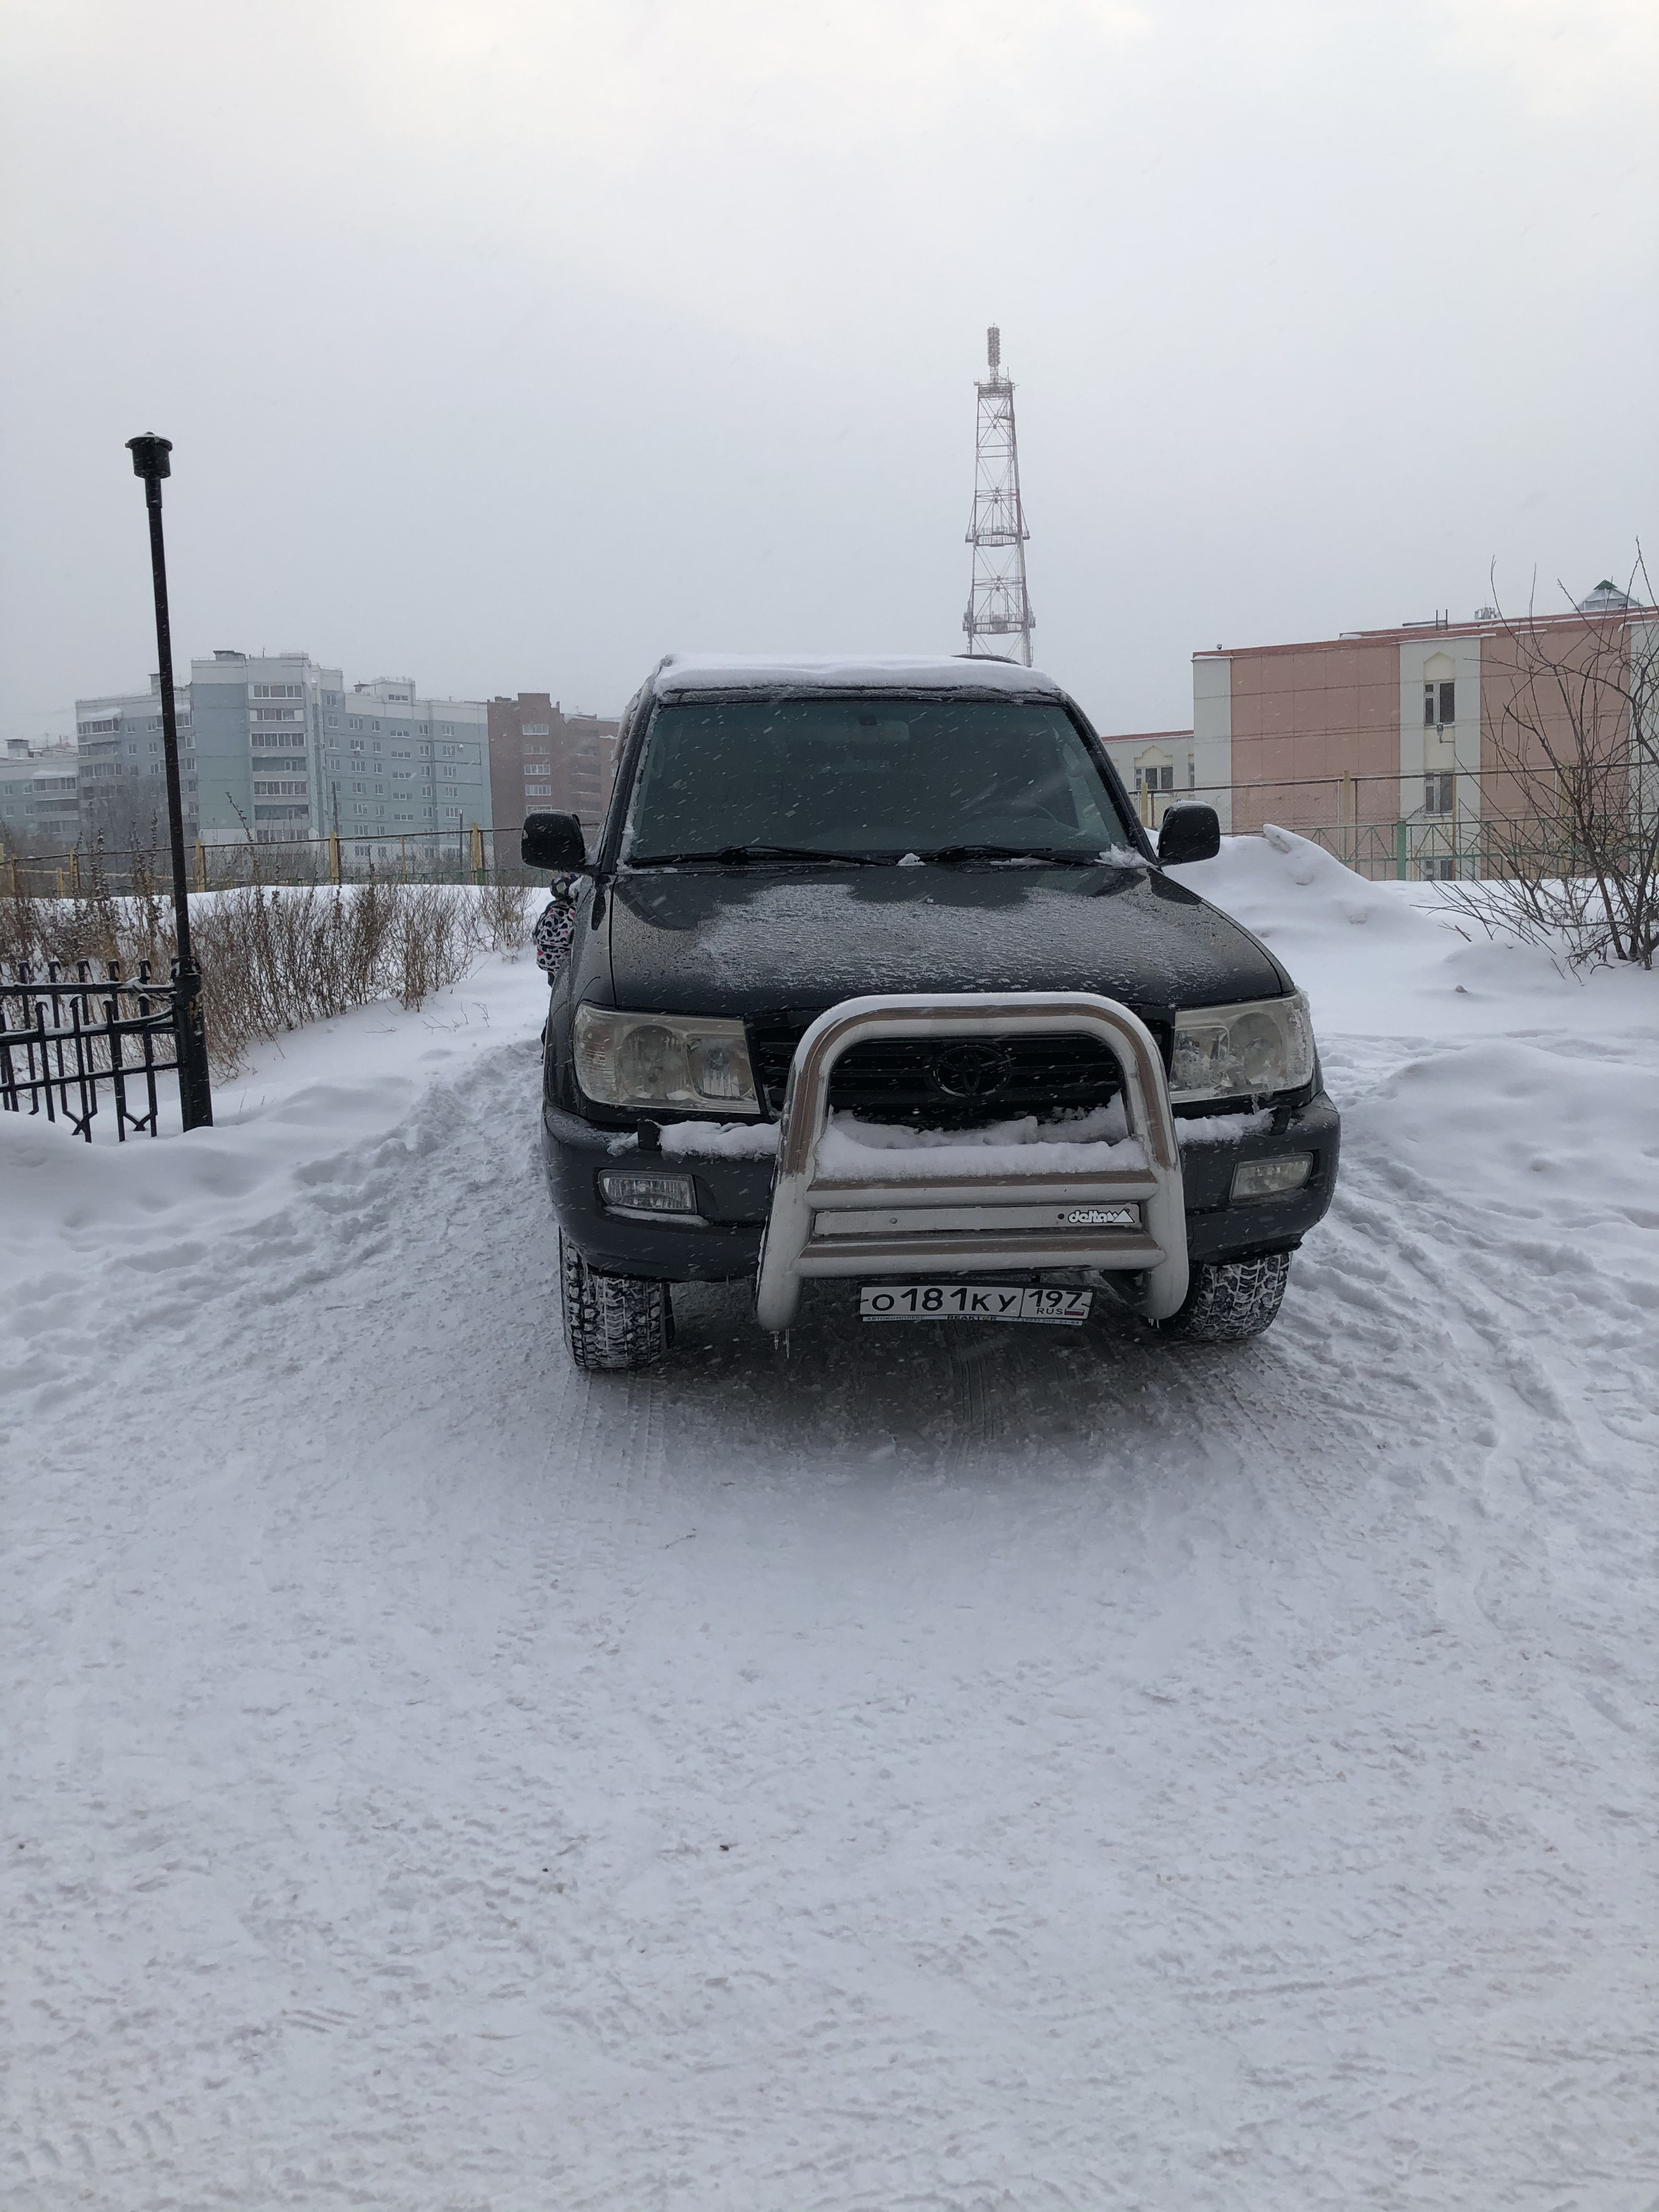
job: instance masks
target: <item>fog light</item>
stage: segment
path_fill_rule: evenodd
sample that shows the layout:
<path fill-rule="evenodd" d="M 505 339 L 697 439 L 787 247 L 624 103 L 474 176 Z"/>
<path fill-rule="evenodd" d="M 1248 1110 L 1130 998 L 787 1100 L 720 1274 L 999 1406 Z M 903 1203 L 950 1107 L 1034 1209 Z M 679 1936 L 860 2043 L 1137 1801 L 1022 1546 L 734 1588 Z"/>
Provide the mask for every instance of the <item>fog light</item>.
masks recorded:
<path fill-rule="evenodd" d="M 600 1171 L 598 1179 L 600 1194 L 607 1207 L 658 1213 L 696 1214 L 697 1209 L 693 1178 L 683 1174 L 615 1170 Z"/>
<path fill-rule="evenodd" d="M 1236 1169 L 1232 1178 L 1231 1196 L 1233 1201 L 1261 1198 L 1287 1193 L 1302 1188 L 1310 1178 L 1314 1164 L 1313 1156 L 1305 1153 L 1243 1162 Z"/>

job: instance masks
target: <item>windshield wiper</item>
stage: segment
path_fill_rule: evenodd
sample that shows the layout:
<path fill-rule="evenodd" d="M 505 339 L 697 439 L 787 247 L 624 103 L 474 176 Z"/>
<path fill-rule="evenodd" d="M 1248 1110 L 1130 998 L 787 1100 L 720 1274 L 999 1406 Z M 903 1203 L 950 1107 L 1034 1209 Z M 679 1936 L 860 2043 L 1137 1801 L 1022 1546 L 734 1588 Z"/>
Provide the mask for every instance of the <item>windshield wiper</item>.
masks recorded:
<path fill-rule="evenodd" d="M 659 866 L 702 862 L 740 866 L 774 860 L 868 866 L 882 865 L 878 857 L 864 853 L 819 849 L 767 843 L 732 846 L 718 849 L 629 856 L 626 865 L 631 867 Z"/>
<path fill-rule="evenodd" d="M 1032 860 L 1048 864 L 1091 866 L 1097 864 L 1097 854 L 1065 852 L 1054 848 L 986 843 L 982 844 L 956 844 L 919 854 L 918 858 L 933 864 L 952 865 L 971 860 Z"/>
<path fill-rule="evenodd" d="M 716 848 L 630 855 L 624 865 L 631 868 L 705 864 L 742 867 L 775 861 L 868 866 L 895 866 L 905 860 L 952 866 L 970 861 L 1030 861 L 1049 865 L 1093 866 L 1099 864 L 1099 854 L 1085 854 L 1039 847 L 988 843 L 957 844 L 904 854 L 816 848 L 770 843 L 754 843 Z"/>

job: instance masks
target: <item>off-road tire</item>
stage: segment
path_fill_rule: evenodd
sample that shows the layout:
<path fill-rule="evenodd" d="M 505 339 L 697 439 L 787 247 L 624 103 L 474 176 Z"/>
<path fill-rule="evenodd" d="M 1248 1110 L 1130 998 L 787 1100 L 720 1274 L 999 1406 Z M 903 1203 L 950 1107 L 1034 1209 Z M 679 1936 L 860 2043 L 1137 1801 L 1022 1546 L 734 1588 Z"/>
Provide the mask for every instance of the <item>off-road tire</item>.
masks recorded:
<path fill-rule="evenodd" d="M 1217 1343 L 1237 1341 L 1260 1334 L 1270 1326 L 1279 1312 L 1288 1278 L 1291 1254 L 1283 1252 L 1240 1261 L 1201 1265 L 1194 1270 L 1187 1299 L 1175 1315 L 1156 1325 L 1160 1336 L 1180 1341 Z"/>
<path fill-rule="evenodd" d="M 673 1334 L 670 1287 L 665 1282 L 601 1273 L 591 1268 L 561 1232 L 559 1245 L 561 1299 L 564 1334 L 571 1358 L 578 1368 L 589 1372 L 633 1370 L 650 1365 L 668 1352 Z"/>

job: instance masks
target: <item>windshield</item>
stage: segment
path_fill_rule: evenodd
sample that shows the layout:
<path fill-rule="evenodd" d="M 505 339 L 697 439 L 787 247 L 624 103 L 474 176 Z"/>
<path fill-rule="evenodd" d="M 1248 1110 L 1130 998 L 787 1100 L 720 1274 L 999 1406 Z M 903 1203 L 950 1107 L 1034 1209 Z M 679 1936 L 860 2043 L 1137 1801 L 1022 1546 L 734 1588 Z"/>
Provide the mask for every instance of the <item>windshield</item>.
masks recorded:
<path fill-rule="evenodd" d="M 853 697 L 677 703 L 659 708 L 651 726 L 635 792 L 623 856 L 629 864 L 723 856 L 866 859 L 1043 855 L 1082 860 L 1131 842 L 1099 769 L 1059 702 Z"/>

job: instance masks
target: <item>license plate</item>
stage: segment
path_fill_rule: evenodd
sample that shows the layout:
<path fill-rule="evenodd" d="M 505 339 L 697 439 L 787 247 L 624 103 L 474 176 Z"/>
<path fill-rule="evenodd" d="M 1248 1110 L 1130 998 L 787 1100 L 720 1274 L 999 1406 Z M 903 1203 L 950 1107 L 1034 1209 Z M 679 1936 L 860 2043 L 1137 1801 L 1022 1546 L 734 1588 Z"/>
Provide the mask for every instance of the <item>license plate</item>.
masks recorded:
<path fill-rule="evenodd" d="M 1080 1326 L 1088 1317 L 1093 1294 L 1091 1291 L 1056 1287 L 990 1285 L 951 1283 L 930 1285 L 882 1285 L 860 1288 L 860 1316 L 865 1321 L 915 1322 L 964 1319 Z"/>

